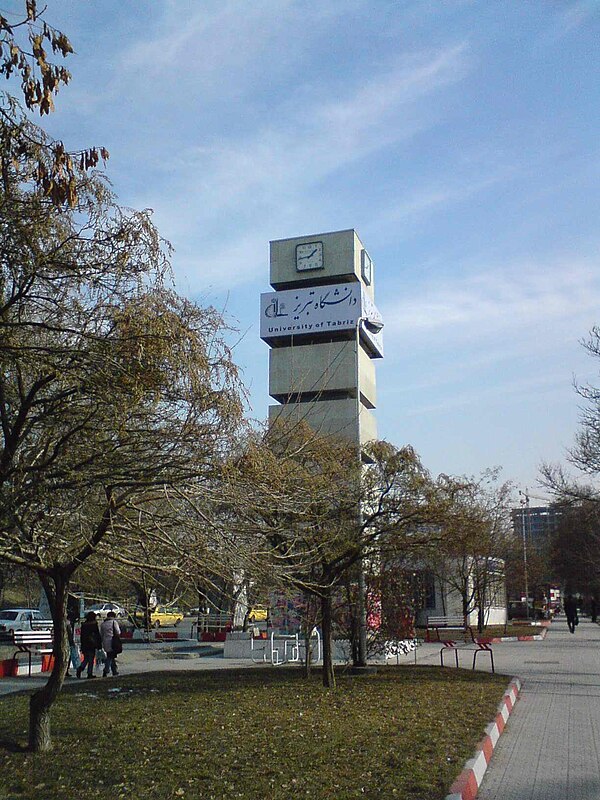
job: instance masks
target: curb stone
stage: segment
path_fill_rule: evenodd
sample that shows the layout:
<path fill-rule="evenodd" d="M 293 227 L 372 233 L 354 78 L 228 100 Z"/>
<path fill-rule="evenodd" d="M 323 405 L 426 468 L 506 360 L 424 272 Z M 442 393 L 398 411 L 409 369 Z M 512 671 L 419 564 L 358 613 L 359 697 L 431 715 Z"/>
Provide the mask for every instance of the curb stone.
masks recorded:
<path fill-rule="evenodd" d="M 467 761 L 463 770 L 450 787 L 450 792 L 444 800 L 475 800 L 477 793 L 499 737 L 503 731 L 509 716 L 518 698 L 522 684 L 519 678 L 515 676 L 511 681 L 501 701 L 494 721 L 486 727 L 486 735 L 477 746 L 474 758 Z"/>
<path fill-rule="evenodd" d="M 549 628 L 543 628 L 540 634 L 513 636 L 494 637 L 489 640 L 491 644 L 498 643 L 506 642 L 529 641 L 542 641 L 546 636 Z"/>

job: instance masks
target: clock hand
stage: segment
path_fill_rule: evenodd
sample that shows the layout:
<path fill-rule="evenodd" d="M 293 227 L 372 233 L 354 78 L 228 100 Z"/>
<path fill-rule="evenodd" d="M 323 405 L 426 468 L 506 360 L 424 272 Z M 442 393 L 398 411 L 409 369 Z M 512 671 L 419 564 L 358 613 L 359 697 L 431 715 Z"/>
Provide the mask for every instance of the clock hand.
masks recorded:
<path fill-rule="evenodd" d="M 309 258 L 310 258 L 317 252 L 317 248 L 315 248 L 311 253 L 305 256 L 301 256 L 297 259 L 299 260 L 303 260 Z"/>

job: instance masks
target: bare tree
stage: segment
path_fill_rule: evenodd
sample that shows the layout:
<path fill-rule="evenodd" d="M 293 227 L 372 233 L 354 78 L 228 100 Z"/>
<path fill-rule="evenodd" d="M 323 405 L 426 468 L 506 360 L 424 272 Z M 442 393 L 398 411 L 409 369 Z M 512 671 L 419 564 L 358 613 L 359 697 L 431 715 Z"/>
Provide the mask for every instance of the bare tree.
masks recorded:
<path fill-rule="evenodd" d="M 0 189 L 0 426 L 0 559 L 36 572 L 51 603 L 55 634 L 55 666 L 47 685 L 31 697 L 30 744 L 33 749 L 50 748 L 49 709 L 61 686 L 68 661 L 64 617 L 68 586 L 77 569 L 91 556 L 103 551 L 120 564 L 176 571 L 189 562 L 189 552 L 207 551 L 198 541 L 199 527 L 185 524 L 183 490 L 212 476 L 242 415 L 237 374 L 223 336 L 223 319 L 211 308 L 201 308 L 163 288 L 168 252 L 146 214 L 119 209 L 100 176 L 81 176 L 75 209 L 53 204 L 38 185 L 24 180 L 28 170 L 14 163 L 2 143 L 11 137 L 11 123 L 0 120 L 0 154 L 3 180 Z M 19 125 L 27 131 L 32 126 L 21 118 Z"/>
<path fill-rule="evenodd" d="M 65 59 L 75 51 L 66 35 L 49 24 L 44 18 L 46 7 L 38 9 L 36 0 L 23 0 L 21 13 L 0 14 L 0 75 L 7 79 L 17 79 L 20 83 L 18 92 L 29 111 L 39 111 L 40 117 L 54 110 L 54 97 L 61 87 L 70 82 L 71 74 L 62 63 L 56 63 L 52 58 Z M 18 103 L 12 95 L 1 93 L 0 98 L 0 117 L 4 124 L 1 146 L 4 156 L 9 155 L 15 169 L 22 171 L 24 179 L 34 182 L 53 205 L 75 207 L 78 201 L 79 179 L 110 156 L 104 147 L 92 147 L 76 151 L 68 151 L 62 141 L 47 138 L 39 127 L 20 125 Z"/>
<path fill-rule="evenodd" d="M 430 477 L 411 448 L 398 449 L 385 442 L 374 442 L 365 448 L 366 464 L 362 466 L 357 460 L 355 447 L 329 437 L 318 436 L 307 426 L 299 424 L 289 428 L 279 425 L 269 430 L 266 436 L 250 439 L 242 456 L 237 459 L 234 476 L 227 491 L 238 529 L 254 531 L 269 549 L 274 575 L 306 594 L 319 598 L 323 639 L 323 681 L 325 686 L 334 687 L 332 636 L 334 598 L 351 570 L 361 558 L 379 558 L 384 547 L 399 551 L 415 547 L 423 540 L 416 525 L 428 518 L 434 493 Z"/>
<path fill-rule="evenodd" d="M 575 443 L 568 453 L 569 461 L 586 477 L 583 479 L 575 478 L 559 465 L 543 464 L 540 471 L 540 483 L 553 493 L 558 502 L 566 503 L 570 502 L 589 501 L 600 503 L 600 388 L 592 385 L 575 383 L 575 390 L 583 402 L 580 417 L 580 427 L 575 439 Z M 582 341 L 582 346 L 592 358 L 600 359 L 600 326 L 594 326 L 587 339 Z"/>
<path fill-rule="evenodd" d="M 499 605 L 504 605 L 505 599 L 504 582 L 504 562 L 511 539 L 509 503 L 511 488 L 509 482 L 498 486 L 494 483 L 498 475 L 493 471 L 485 473 L 479 481 L 443 476 L 438 483 L 441 494 L 446 499 L 440 504 L 441 511 L 439 519 L 441 537 L 434 553 L 427 560 L 443 586 L 460 597 L 462 613 L 466 621 L 472 611 L 477 611 L 479 631 L 483 629 L 486 622 L 486 613 L 493 599 Z"/>
<path fill-rule="evenodd" d="M 576 503 L 572 502 L 565 506 L 558 522 L 556 534 L 553 541 L 551 561 L 554 574 L 567 591 L 596 594 L 600 591 L 600 507 L 598 503 L 588 500 L 583 500 Z"/>

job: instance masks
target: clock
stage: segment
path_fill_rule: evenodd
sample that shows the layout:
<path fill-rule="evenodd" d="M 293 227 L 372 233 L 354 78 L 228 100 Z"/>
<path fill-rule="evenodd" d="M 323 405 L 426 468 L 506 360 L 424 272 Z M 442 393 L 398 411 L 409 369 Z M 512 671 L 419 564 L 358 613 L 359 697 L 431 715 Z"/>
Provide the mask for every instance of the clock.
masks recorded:
<path fill-rule="evenodd" d="M 296 245 L 296 267 L 297 271 L 321 269 L 324 267 L 323 252 L 323 242 L 316 242 L 304 243 Z"/>
<path fill-rule="evenodd" d="M 369 286 L 372 282 L 373 265 L 370 257 L 364 248 L 361 253 L 361 274 L 364 281 Z"/>

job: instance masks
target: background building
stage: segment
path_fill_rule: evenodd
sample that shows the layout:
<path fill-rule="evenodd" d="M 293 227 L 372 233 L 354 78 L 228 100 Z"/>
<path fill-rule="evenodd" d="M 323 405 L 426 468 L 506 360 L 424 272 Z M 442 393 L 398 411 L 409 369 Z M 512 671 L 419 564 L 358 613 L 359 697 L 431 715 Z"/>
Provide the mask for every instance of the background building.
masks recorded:
<path fill-rule="evenodd" d="M 557 530 L 558 522 L 562 513 L 561 509 L 551 506 L 546 507 L 542 506 L 534 507 L 523 506 L 522 508 L 513 509 L 511 513 L 514 532 L 519 541 L 526 539 L 527 547 L 538 552 L 547 551 Z"/>

